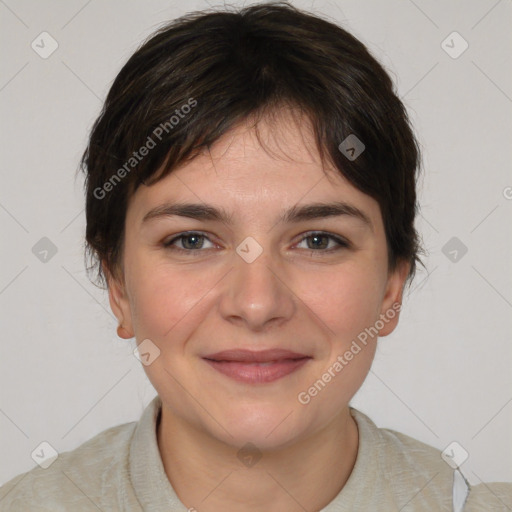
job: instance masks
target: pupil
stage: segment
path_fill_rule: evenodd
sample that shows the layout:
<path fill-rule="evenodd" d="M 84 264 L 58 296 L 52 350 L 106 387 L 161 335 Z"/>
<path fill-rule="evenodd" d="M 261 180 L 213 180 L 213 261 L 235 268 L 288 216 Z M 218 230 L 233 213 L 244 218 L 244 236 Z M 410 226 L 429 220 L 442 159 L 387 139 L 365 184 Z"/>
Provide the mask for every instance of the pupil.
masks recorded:
<path fill-rule="evenodd" d="M 188 248 L 197 248 L 197 243 L 200 237 L 197 235 L 188 235 L 185 239 L 187 245 L 190 240 L 195 240 L 196 243 L 192 242 Z"/>
<path fill-rule="evenodd" d="M 317 242 L 321 239 L 325 238 L 325 236 L 323 235 L 313 235 L 312 240 L 315 240 L 313 241 Z M 317 247 L 323 244 L 319 244 L 315 243 L 313 244 Z"/>

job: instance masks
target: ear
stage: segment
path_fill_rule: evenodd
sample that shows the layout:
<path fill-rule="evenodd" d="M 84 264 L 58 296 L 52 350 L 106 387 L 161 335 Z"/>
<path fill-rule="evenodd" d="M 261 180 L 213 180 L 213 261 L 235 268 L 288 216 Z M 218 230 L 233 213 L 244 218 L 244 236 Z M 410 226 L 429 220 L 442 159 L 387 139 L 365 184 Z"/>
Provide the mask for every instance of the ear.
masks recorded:
<path fill-rule="evenodd" d="M 410 270 L 410 262 L 406 261 L 400 261 L 393 272 L 389 273 L 385 292 L 382 303 L 380 319 L 384 325 L 379 331 L 379 336 L 386 336 L 393 332 L 398 323 L 400 311 L 402 303 L 404 285 Z"/>
<path fill-rule="evenodd" d="M 107 279 L 109 299 L 110 306 L 119 323 L 119 326 L 117 330 L 119 337 L 126 339 L 130 339 L 134 337 L 132 322 L 130 304 L 126 292 L 125 284 L 123 279 L 114 275 L 111 271 L 107 269 L 105 263 L 102 263 L 103 272 Z"/>

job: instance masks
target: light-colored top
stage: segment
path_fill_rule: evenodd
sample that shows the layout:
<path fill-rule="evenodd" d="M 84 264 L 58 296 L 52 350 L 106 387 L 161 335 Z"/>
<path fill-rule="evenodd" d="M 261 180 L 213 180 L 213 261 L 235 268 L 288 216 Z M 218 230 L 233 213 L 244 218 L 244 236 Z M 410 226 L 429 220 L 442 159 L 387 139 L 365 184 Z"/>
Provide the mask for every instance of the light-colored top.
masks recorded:
<path fill-rule="evenodd" d="M 72 451 L 61 453 L 46 470 L 39 466 L 12 479 L 0 488 L 0 512 L 46 511 L 51 512 L 111 511 L 184 512 L 195 509 L 180 502 L 166 475 L 157 444 L 157 421 L 161 408 L 161 401 L 158 394 L 145 409 L 139 421 L 116 426 L 105 430 Z M 388 429 L 378 428 L 365 414 L 353 408 L 349 408 L 359 429 L 359 443 L 356 462 L 349 478 L 340 492 L 321 512 L 383 511 L 390 512 L 434 511 L 439 512 L 508 512 L 512 511 L 512 483 L 495 483 L 470 486 L 459 471 L 451 468 L 441 457 L 440 451 L 408 436 Z"/>

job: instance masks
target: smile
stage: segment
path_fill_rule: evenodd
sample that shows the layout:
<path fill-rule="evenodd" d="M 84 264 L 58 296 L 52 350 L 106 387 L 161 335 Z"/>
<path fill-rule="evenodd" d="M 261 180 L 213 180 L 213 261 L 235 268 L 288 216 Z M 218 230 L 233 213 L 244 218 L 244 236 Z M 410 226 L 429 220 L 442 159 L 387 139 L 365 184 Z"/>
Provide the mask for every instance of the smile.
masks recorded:
<path fill-rule="evenodd" d="M 285 351 L 276 351 L 249 352 L 251 351 L 226 351 L 203 358 L 210 366 L 219 372 L 237 381 L 252 384 L 267 383 L 272 382 L 291 374 L 304 366 L 312 357 Z"/>

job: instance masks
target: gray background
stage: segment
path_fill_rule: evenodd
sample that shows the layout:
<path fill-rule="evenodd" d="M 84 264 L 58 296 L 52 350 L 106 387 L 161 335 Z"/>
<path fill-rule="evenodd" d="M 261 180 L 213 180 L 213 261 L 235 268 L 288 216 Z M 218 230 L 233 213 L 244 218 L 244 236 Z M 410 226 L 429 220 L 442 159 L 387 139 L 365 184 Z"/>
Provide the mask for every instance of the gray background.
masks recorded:
<path fill-rule="evenodd" d="M 329 16 L 361 38 L 390 71 L 410 112 L 424 151 L 424 175 L 420 189 L 422 213 L 417 223 L 430 254 L 426 260 L 428 272 L 420 272 L 405 302 L 400 325 L 392 336 L 381 339 L 371 374 L 352 403 L 381 426 L 393 428 L 442 449 L 456 440 L 470 455 L 461 467 L 471 483 L 512 479 L 512 345 L 509 338 L 512 325 L 512 241 L 510 225 L 512 187 L 510 144 L 512 138 L 511 1 L 297 1 L 293 4 Z M 106 294 L 92 285 L 85 274 L 82 255 L 84 228 L 82 177 L 75 172 L 91 126 L 112 81 L 126 59 L 157 26 L 188 11 L 208 7 L 204 1 L 0 1 L 2 74 L 0 81 L 2 176 L 0 195 L 0 301 L 2 336 L 0 363 L 0 484 L 36 465 L 29 454 L 44 440 L 61 452 L 72 449 L 109 426 L 136 420 L 155 393 L 133 353 L 135 342 L 117 339 L 115 319 L 110 311 Z M 44 60 L 30 45 L 45 30 L 58 42 L 58 49 Z M 453 59 L 441 44 L 455 30 L 470 44 L 465 52 Z M 445 42 L 456 54 L 462 49 L 463 40 L 451 37 Z M 45 237 L 50 240 L 58 252 L 45 254 Z"/>

